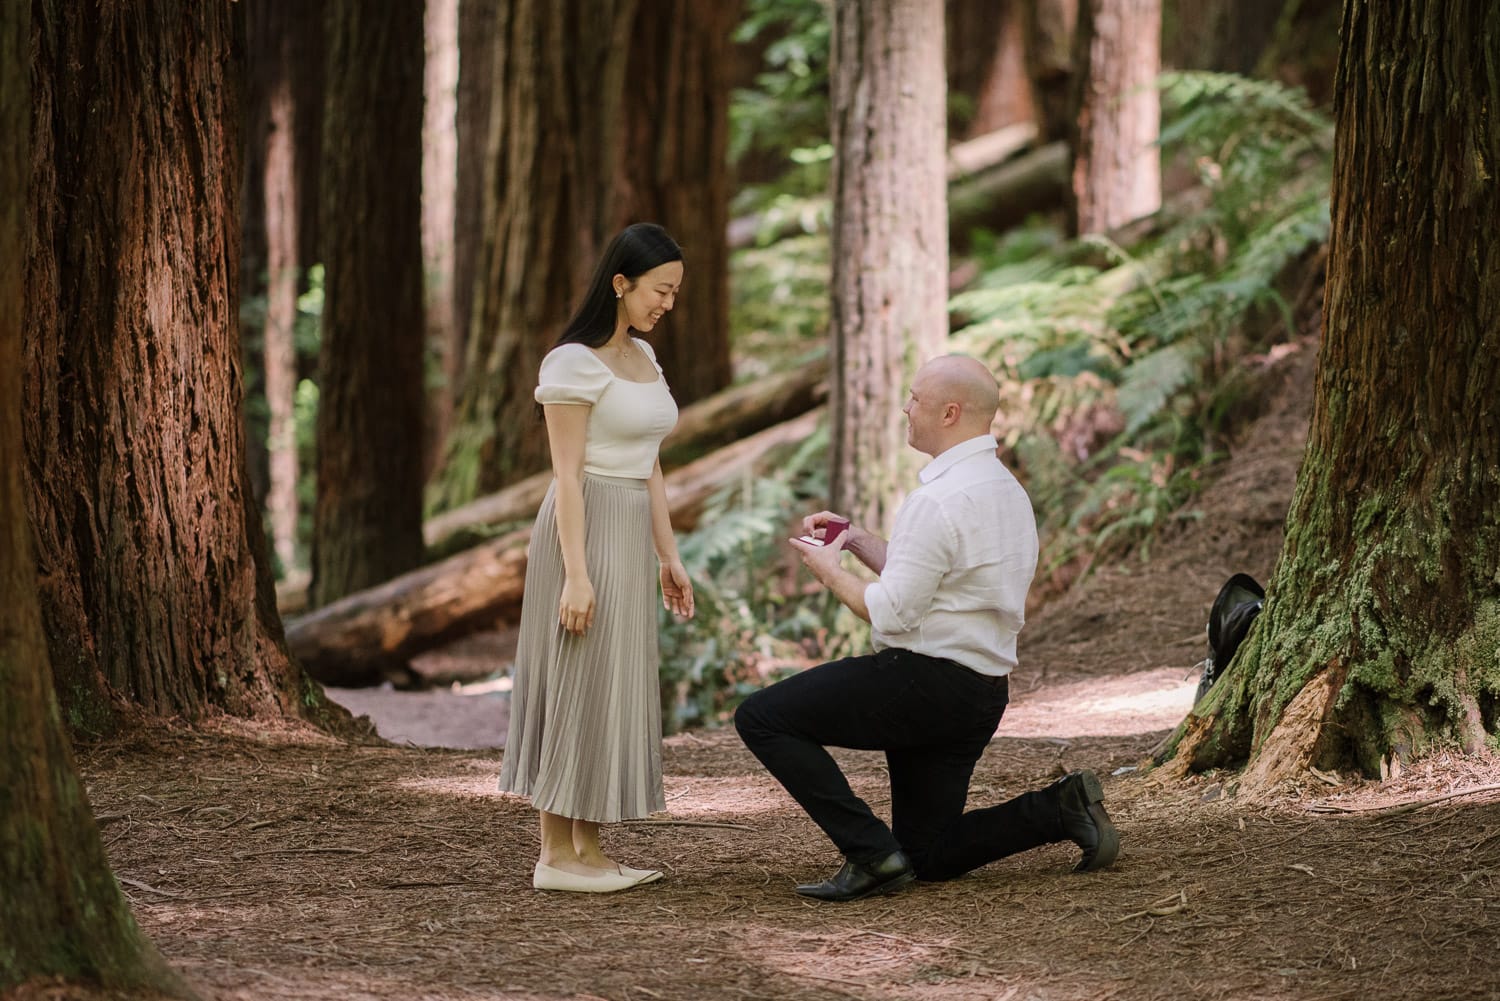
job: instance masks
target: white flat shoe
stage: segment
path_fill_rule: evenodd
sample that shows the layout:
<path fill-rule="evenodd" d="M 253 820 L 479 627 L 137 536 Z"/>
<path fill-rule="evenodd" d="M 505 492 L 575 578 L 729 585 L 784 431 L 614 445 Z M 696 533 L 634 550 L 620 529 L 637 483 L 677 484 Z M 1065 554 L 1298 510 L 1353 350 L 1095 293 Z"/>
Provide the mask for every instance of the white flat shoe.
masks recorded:
<path fill-rule="evenodd" d="M 534 888 L 541 890 L 593 893 L 608 893 L 628 889 L 641 883 L 637 878 L 618 873 L 602 872 L 592 875 L 582 875 L 555 868 L 538 862 L 534 868 L 533 881 Z"/>
<path fill-rule="evenodd" d="M 664 878 L 662 871 L 646 869 L 638 869 L 620 864 L 616 865 L 621 874 L 636 879 L 636 885 L 645 885 L 657 882 Z"/>

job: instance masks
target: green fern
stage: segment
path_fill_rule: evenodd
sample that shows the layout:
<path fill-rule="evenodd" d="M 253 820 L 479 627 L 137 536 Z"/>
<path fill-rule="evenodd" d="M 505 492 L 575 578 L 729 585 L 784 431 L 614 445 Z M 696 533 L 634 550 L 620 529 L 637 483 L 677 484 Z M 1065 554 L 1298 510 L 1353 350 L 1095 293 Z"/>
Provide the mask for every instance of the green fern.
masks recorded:
<path fill-rule="evenodd" d="M 956 347 L 986 359 L 1004 379 L 1000 433 L 1035 499 L 1052 566 L 1105 550 L 1137 548 L 1144 553 L 1151 539 L 1195 489 L 1203 471 L 1215 458 L 1208 449 L 1226 409 L 1222 386 L 1238 385 L 1235 352 L 1248 350 L 1256 341 L 1239 337 L 1252 317 L 1270 316 L 1289 332 L 1293 317 L 1277 286 L 1289 267 L 1327 239 L 1332 125 L 1301 93 L 1278 84 L 1223 74 L 1175 73 L 1161 77 L 1164 122 L 1160 141 L 1167 155 L 1190 161 L 1209 193 L 1205 203 L 1172 219 L 1164 210 L 1155 239 L 1124 248 L 1100 237 L 1064 242 L 1053 228 L 1032 228 L 982 245 L 990 262 L 972 288 L 953 297 L 950 309 L 964 322 L 954 335 Z"/>

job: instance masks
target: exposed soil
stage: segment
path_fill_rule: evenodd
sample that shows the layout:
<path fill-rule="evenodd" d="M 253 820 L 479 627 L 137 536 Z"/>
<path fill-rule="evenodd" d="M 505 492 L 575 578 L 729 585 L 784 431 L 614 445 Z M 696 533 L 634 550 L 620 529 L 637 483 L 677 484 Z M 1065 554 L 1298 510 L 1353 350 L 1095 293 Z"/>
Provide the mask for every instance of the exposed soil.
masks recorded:
<path fill-rule="evenodd" d="M 144 930 L 204 997 L 223 999 L 671 999 L 730 998 L 1092 1001 L 1103 998 L 1500 998 L 1500 760 L 1430 760 L 1383 784 L 1334 774 L 1253 804 L 1235 797 L 1232 774 L 1173 781 L 1137 769 L 1188 708 L 1205 644 L 1203 621 L 1216 588 L 1234 570 L 1269 578 L 1303 442 L 1311 398 L 1312 348 L 1305 346 L 1274 363 L 1281 387 L 1195 510 L 1153 548 L 1153 561 L 1104 567 L 1034 615 L 1024 635 L 1013 704 L 975 775 L 970 803 L 992 803 L 1084 766 L 1100 773 L 1125 849 L 1115 867 L 1090 875 L 1069 872 L 1077 849 L 1055 845 L 1000 862 L 959 880 L 847 905 L 817 905 L 793 894 L 792 884 L 824 876 L 840 863 L 831 846 L 728 731 L 681 734 L 666 741 L 667 815 L 610 829 L 605 846 L 624 861 L 666 870 L 664 882 L 611 896 L 551 895 L 529 888 L 537 834 L 529 806 L 497 792 L 504 694 L 338 693 L 392 736 L 419 746 L 357 746 L 301 731 L 170 732 L 84 749 L 79 758 L 113 863 Z M 880 812 L 889 804 L 880 755 L 839 753 L 857 790 Z M 72 997 L 70 990 L 33 985 L 21 997 Z"/>

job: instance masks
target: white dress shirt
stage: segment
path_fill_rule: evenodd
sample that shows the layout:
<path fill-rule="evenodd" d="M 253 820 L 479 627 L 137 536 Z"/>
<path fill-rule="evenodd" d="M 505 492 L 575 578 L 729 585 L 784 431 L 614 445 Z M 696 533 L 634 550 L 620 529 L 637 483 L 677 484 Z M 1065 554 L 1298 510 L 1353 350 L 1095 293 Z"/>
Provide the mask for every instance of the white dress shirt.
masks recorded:
<path fill-rule="evenodd" d="M 996 455 L 997 441 L 985 434 L 960 443 L 934 458 L 920 473 L 921 486 L 909 495 L 898 511 L 880 578 L 865 589 L 875 651 L 893 647 L 952 660 L 982 675 L 1007 675 L 1016 665 L 1017 635 L 1023 624 L 1026 595 L 1037 565 L 1038 543 L 1034 512 L 1025 490 Z"/>

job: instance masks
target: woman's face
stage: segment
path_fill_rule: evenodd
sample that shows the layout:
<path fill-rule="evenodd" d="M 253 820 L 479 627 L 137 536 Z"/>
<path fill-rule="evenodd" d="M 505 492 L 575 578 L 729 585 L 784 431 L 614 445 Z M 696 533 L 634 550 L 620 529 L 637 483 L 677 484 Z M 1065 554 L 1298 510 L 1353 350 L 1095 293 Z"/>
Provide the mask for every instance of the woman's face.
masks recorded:
<path fill-rule="evenodd" d="M 682 261 L 673 261 L 661 265 L 639 276 L 633 283 L 621 275 L 616 275 L 614 281 L 615 290 L 620 293 L 619 307 L 630 326 L 641 332 L 651 331 L 664 314 L 672 309 L 683 278 L 684 268 Z"/>

